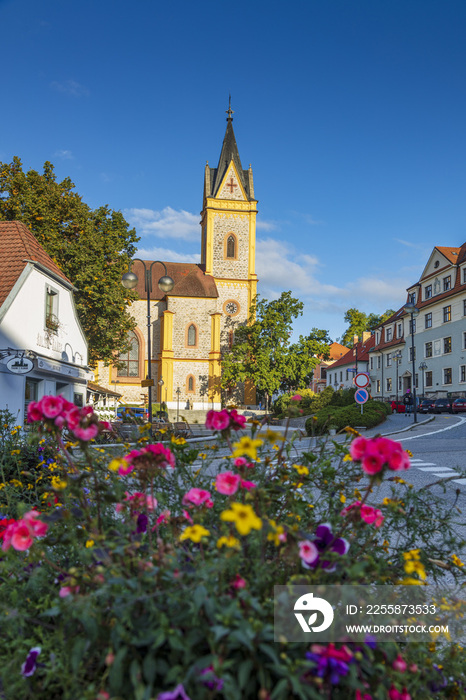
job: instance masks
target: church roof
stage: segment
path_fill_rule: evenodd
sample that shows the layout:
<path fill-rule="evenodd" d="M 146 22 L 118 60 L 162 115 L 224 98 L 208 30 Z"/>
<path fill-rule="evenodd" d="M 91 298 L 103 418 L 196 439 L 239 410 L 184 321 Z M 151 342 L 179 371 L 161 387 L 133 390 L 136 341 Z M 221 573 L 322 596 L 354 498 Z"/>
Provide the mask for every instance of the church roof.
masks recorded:
<path fill-rule="evenodd" d="M 169 292 L 169 296 L 181 296 L 203 298 L 218 298 L 218 293 L 215 281 L 213 277 L 205 274 L 203 265 L 192 263 L 184 263 L 166 262 L 167 274 L 174 280 L 175 284 L 173 290 Z M 162 265 L 154 265 L 152 272 L 152 291 L 149 297 L 153 300 L 160 300 L 164 298 L 166 294 L 159 289 L 157 282 L 164 273 Z M 138 277 L 138 283 L 135 289 L 141 299 L 147 299 L 147 293 L 144 287 L 144 271 L 140 262 L 135 261 L 131 269 Z M 145 261 L 148 268 L 150 267 L 152 261 Z"/>
<path fill-rule="evenodd" d="M 209 168 L 210 172 L 210 191 L 206 192 L 206 196 L 216 196 L 222 181 L 232 160 L 233 161 L 248 199 L 252 199 L 254 195 L 250 190 L 249 170 L 243 170 L 233 129 L 232 118 L 230 115 L 227 119 L 227 126 L 217 168 Z"/>
<path fill-rule="evenodd" d="M 1 221 L 0 226 L 0 248 L 2 255 L 2 262 L 0 278 L 0 307 L 4 302 L 28 263 L 33 263 L 43 271 L 59 279 L 68 286 L 73 286 L 70 281 L 47 253 L 35 237 L 23 223 L 18 221 Z"/>

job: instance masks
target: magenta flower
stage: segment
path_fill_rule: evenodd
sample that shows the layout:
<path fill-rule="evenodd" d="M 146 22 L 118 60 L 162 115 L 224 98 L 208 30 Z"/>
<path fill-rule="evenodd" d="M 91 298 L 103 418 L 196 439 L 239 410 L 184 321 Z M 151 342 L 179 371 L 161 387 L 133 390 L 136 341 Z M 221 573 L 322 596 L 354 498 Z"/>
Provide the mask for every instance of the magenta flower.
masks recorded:
<path fill-rule="evenodd" d="M 350 446 L 350 454 L 353 460 L 360 461 L 363 471 L 368 474 L 373 475 L 381 471 L 386 467 L 392 470 L 401 470 L 408 469 L 410 465 L 409 455 L 404 451 L 400 443 L 384 437 L 380 437 L 371 439 L 367 439 L 361 436 L 355 439 Z"/>
<path fill-rule="evenodd" d="M 240 485 L 241 480 L 240 476 L 230 471 L 226 471 L 217 475 L 215 485 L 218 492 L 224 495 L 231 495 L 235 493 L 238 489 Z"/>
<path fill-rule="evenodd" d="M 239 414 L 235 408 L 230 411 L 230 415 L 231 427 L 235 430 L 243 428 L 247 421 L 247 418 L 243 415 Z"/>
<path fill-rule="evenodd" d="M 74 435 L 82 442 L 88 442 L 95 438 L 99 432 L 98 427 L 95 423 L 91 423 L 88 427 L 76 427 L 73 431 Z"/>
<path fill-rule="evenodd" d="M 121 465 L 118 470 L 119 475 L 128 475 L 134 468 L 149 469 L 155 467 L 163 469 L 169 467 L 174 468 L 175 464 L 175 457 L 169 448 L 160 443 L 156 443 L 142 448 L 139 450 L 134 450 L 124 457 L 124 461 L 127 462 L 127 466 Z"/>
<path fill-rule="evenodd" d="M 192 488 L 183 496 L 182 503 L 183 505 L 187 505 L 191 504 L 196 506 L 205 505 L 208 507 L 212 507 L 213 505 L 210 492 L 202 489 L 196 488 Z"/>
<path fill-rule="evenodd" d="M 29 652 L 25 662 L 21 665 L 21 675 L 24 677 L 29 677 L 33 675 L 37 667 L 37 658 L 41 652 L 41 647 L 32 647 Z"/>
<path fill-rule="evenodd" d="M 249 491 L 249 490 L 256 487 L 256 484 L 253 482 L 246 480 L 241 479 L 240 483 L 241 487 Z"/>
<path fill-rule="evenodd" d="M 318 559 L 319 555 L 319 551 L 316 546 L 312 541 L 306 540 L 298 543 L 299 551 L 299 555 L 303 562 L 310 565 L 314 563 Z"/>
<path fill-rule="evenodd" d="M 28 404 L 27 413 L 27 422 L 30 423 L 37 421 L 42 420 L 43 416 L 42 410 L 38 402 L 32 401 Z"/>
<path fill-rule="evenodd" d="M 384 521 L 384 517 L 381 511 L 377 509 L 365 504 L 361 506 L 361 501 L 356 501 L 344 508 L 341 512 L 341 516 L 347 516 L 352 510 L 359 509 L 359 513 L 362 520 L 369 524 L 375 524 L 376 527 L 380 527 Z"/>
<path fill-rule="evenodd" d="M 367 443 L 367 439 L 361 436 L 354 439 L 351 444 L 349 451 L 352 459 L 356 461 L 360 461 L 363 457 L 366 451 Z"/>
<path fill-rule="evenodd" d="M 206 428 L 217 431 L 222 431 L 228 429 L 230 425 L 230 417 L 227 410 L 223 409 L 225 410 L 220 411 L 216 411 L 212 410 L 208 411 L 205 424 Z"/>
<path fill-rule="evenodd" d="M 35 537 L 41 537 L 45 535 L 48 529 L 48 525 L 38 520 L 36 516 L 40 514 L 36 511 L 30 511 L 21 519 L 17 521 L 13 521 L 8 525 L 3 534 L 3 539 L 2 550 L 7 551 L 11 546 L 18 551 L 25 551 L 31 547 Z"/>
<path fill-rule="evenodd" d="M 44 417 L 52 419 L 56 418 L 62 411 L 64 407 L 64 401 L 63 397 L 59 396 L 44 396 L 39 402 L 39 406 L 42 412 Z"/>
<path fill-rule="evenodd" d="M 298 402 L 302 400 L 302 396 L 298 394 L 296 394 L 289 400 Z"/>
<path fill-rule="evenodd" d="M 183 685 L 179 684 L 173 691 L 168 691 L 161 693 L 157 696 L 157 700 L 191 700 L 184 689 Z"/>

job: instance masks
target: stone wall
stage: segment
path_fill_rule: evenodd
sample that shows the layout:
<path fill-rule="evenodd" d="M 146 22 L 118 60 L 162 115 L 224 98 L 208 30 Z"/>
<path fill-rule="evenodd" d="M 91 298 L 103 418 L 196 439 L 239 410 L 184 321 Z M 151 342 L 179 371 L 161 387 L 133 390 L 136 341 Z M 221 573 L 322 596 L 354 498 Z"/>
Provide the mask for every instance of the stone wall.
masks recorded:
<path fill-rule="evenodd" d="M 214 217 L 213 238 L 214 254 L 213 273 L 214 277 L 219 277 L 235 279 L 248 279 L 249 245 L 249 214 L 227 213 L 216 213 Z M 225 259 L 225 243 L 226 239 L 230 233 L 235 233 L 237 245 L 237 259 Z"/>

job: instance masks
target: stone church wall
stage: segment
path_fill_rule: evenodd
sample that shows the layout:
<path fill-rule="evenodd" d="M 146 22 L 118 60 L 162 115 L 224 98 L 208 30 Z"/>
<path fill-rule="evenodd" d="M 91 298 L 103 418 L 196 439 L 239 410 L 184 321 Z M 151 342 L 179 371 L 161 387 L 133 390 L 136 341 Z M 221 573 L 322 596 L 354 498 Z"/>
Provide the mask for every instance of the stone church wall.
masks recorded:
<path fill-rule="evenodd" d="M 234 214 L 216 213 L 214 217 L 214 277 L 221 277 L 239 279 L 248 279 L 249 242 L 249 218 L 247 214 Z M 237 241 L 237 260 L 225 260 L 225 240 L 228 233 L 236 234 Z"/>

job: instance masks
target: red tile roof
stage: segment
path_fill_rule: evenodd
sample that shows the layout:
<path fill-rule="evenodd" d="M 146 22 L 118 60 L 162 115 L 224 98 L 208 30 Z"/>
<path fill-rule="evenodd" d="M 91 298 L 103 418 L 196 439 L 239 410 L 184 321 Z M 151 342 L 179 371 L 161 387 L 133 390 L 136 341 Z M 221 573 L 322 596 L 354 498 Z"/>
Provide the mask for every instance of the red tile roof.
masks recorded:
<path fill-rule="evenodd" d="M 461 247 L 444 247 L 436 246 L 436 249 L 440 251 L 450 262 L 456 264 L 458 260 L 461 249 Z"/>
<path fill-rule="evenodd" d="M 167 274 L 174 280 L 175 285 L 169 296 L 179 296 L 207 298 L 218 298 L 218 293 L 214 278 L 210 275 L 206 275 L 202 265 L 191 263 L 182 263 L 166 262 Z M 165 297 L 165 293 L 160 290 L 158 286 L 158 281 L 164 274 L 163 266 L 159 264 L 155 264 L 152 270 L 152 291 L 149 297 L 153 300 L 159 300 Z M 135 261 L 130 269 L 138 276 L 138 283 L 135 290 L 139 295 L 141 299 L 147 299 L 147 294 L 144 283 L 144 270 L 141 262 Z M 145 261 L 146 267 L 150 269 L 151 261 Z"/>
<path fill-rule="evenodd" d="M 375 341 L 375 337 L 373 334 L 367 341 L 356 343 L 355 348 L 351 349 L 350 351 L 335 362 L 328 368 L 331 370 L 348 365 L 355 366 L 355 358 L 354 349 L 357 349 L 357 362 L 368 362 L 369 358 L 369 351 L 373 348 Z"/>
<path fill-rule="evenodd" d="M 0 277 L 0 306 L 2 305 L 27 264 L 27 261 L 33 261 L 45 267 L 69 285 L 72 284 L 25 225 L 18 221 L 2 221 L 0 225 L 1 272 Z"/>
<path fill-rule="evenodd" d="M 330 356 L 330 360 L 336 360 L 345 355 L 349 352 L 349 348 L 340 344 L 334 341 L 329 348 Z"/>

